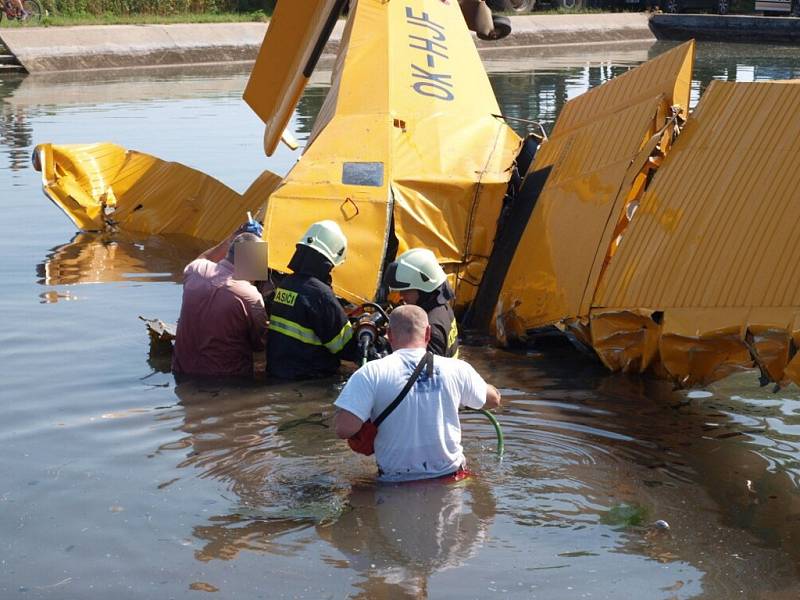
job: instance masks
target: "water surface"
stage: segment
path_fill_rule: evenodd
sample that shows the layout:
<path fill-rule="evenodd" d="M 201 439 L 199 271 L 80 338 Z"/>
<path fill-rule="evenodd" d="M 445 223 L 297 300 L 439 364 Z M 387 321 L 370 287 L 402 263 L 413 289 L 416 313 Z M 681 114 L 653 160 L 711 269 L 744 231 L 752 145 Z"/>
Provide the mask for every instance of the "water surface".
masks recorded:
<path fill-rule="evenodd" d="M 758 388 L 755 374 L 742 373 L 701 392 L 675 391 L 665 382 L 608 374 L 599 364 L 561 345 L 515 354 L 483 345 L 467 347 L 464 356 L 503 391 L 505 405 L 499 416 L 506 435 L 506 456 L 496 458 L 493 428 L 480 416 L 464 417 L 467 458 L 479 476 L 461 485 L 376 486 L 371 460 L 351 454 L 325 424 L 342 381 L 266 386 L 175 385 L 164 357 L 152 354 L 140 315 L 175 321 L 180 306 L 180 270 L 203 249 L 187 238 L 82 234 L 44 197 L 28 159 L 35 143 L 107 140 L 199 168 L 242 192 L 265 167 L 284 174 L 298 157 L 284 148 L 268 161 L 261 152 L 262 125 L 240 99 L 248 69 L 226 67 L 33 77 L 3 76 L 0 124 L 0 236 L 5 284 L 0 299 L 0 399 L 0 598 L 191 598 L 208 592 L 220 598 L 793 598 L 800 595 L 800 467 L 800 395 L 794 387 L 776 393 Z M 663 43 L 485 56 L 504 114 L 539 121 L 549 130 L 564 102 L 670 47 Z M 692 104 L 712 79 L 754 80 L 798 77 L 800 50 L 794 47 L 699 44 Z M 305 95 L 291 123 L 304 141 L 327 90 L 319 81 Z"/>

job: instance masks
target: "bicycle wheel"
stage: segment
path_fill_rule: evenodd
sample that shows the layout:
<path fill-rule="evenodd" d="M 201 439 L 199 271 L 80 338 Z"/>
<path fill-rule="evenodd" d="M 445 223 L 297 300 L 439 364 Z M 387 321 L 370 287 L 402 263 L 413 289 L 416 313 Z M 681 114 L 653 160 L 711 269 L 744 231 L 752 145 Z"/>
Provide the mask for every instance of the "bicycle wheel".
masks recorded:
<path fill-rule="evenodd" d="M 22 5 L 27 15 L 21 20 L 33 22 L 40 22 L 43 12 L 40 3 L 36 0 L 22 0 Z"/>

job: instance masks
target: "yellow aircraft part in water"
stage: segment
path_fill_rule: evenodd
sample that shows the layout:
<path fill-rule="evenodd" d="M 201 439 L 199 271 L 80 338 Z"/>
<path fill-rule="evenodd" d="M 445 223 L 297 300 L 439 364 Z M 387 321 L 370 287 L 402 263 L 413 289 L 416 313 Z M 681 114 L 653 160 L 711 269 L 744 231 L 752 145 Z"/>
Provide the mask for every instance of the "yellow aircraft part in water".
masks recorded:
<path fill-rule="evenodd" d="M 653 371 L 685 387 L 708 384 L 735 371 L 758 367 L 764 383 L 800 383 L 800 276 L 800 241 L 798 237 L 800 172 L 792 166 L 800 146 L 800 86 L 798 82 L 712 83 L 683 127 L 673 108 L 676 104 L 686 116 L 693 47 L 687 43 L 567 104 L 550 138 L 541 147 L 527 177 L 538 176 L 545 182 L 508 272 L 496 310 L 496 327 L 500 341 L 509 341 L 541 326 L 554 324 L 593 347 L 607 368 L 629 372 Z"/>
<path fill-rule="evenodd" d="M 330 89 L 302 157 L 270 198 L 265 219 L 265 236 L 270 246 L 270 268 L 285 272 L 297 241 L 311 222 L 329 218 L 339 223 L 348 239 L 348 260 L 334 272 L 335 293 L 355 303 L 373 299 L 379 290 L 384 264 L 409 247 L 430 247 L 455 277 L 458 304 L 470 301 L 492 246 L 496 223 L 521 139 L 503 121 L 491 116 L 500 110 L 457 2 L 444 3 L 439 0 L 411 0 L 402 3 L 377 0 L 360 0 L 351 7 Z M 254 72 L 248 85 L 248 96 L 269 95 L 271 78 L 258 81 L 260 71 Z M 268 124 L 275 117 L 260 114 Z"/>
<path fill-rule="evenodd" d="M 507 256 L 486 306 L 495 307 L 494 324 L 501 342 L 524 336 L 540 326 L 557 325 L 591 346 L 610 369 L 637 372 L 649 370 L 685 386 L 703 385 L 742 368 L 759 367 L 764 381 L 800 383 L 800 243 L 798 239 L 800 171 L 793 167 L 800 139 L 800 86 L 796 82 L 712 83 L 692 115 L 688 111 L 694 44 L 690 41 L 567 103 L 528 171 L 521 189 L 535 190 L 513 257 Z M 298 239 L 312 221 L 335 219 L 349 238 L 348 260 L 333 274 L 337 294 L 355 303 L 376 298 L 384 266 L 398 253 L 415 246 L 430 247 L 453 277 L 459 306 L 472 301 L 495 243 L 501 206 L 522 140 L 495 115 L 500 111 L 457 3 L 438 0 L 352 1 L 330 89 L 302 157 L 283 181 L 266 171 L 243 196 L 195 170 L 110 144 L 72 146 L 38 145 L 35 154 L 46 194 L 82 229 L 184 234 L 209 240 L 223 239 L 250 211 L 263 217 L 271 267 L 284 272 Z M 309 0 L 309 4 L 282 2 L 244 96 L 267 125 L 264 148 L 270 153 L 282 135 L 340 3 L 335 0 Z M 278 35 L 280 23 L 297 35 Z"/>
<path fill-rule="evenodd" d="M 248 210 L 255 215 L 263 208 L 268 195 L 280 182 L 280 177 L 266 170 L 242 196 L 210 176 L 180 164 L 166 161 L 110 143 L 67 145 L 40 144 L 34 151 L 34 164 L 42 173 L 43 192 L 83 231 L 121 230 L 151 234 L 184 234 L 204 240 L 217 241 L 225 238 L 245 220 Z"/>
<path fill-rule="evenodd" d="M 694 42 L 688 42 L 568 102 L 559 116 L 551 136 L 540 147 L 526 177 L 543 179 L 544 183 L 508 270 L 496 309 L 496 327 L 501 338 L 523 337 L 527 330 L 588 314 L 594 289 L 625 220 L 626 210 L 641 193 L 654 153 L 667 151 L 677 122 L 673 115 L 673 106 L 685 115 L 688 109 Z"/>
<path fill-rule="evenodd" d="M 800 268 L 800 239 L 797 226 L 800 221 L 800 173 L 794 163 L 800 147 L 800 82 L 712 82 L 649 186 L 593 297 L 590 329 L 595 348 L 606 364 L 613 369 L 642 371 L 660 359 L 656 366 L 684 386 L 703 385 L 741 369 L 759 367 L 764 381 L 800 383 Z"/>

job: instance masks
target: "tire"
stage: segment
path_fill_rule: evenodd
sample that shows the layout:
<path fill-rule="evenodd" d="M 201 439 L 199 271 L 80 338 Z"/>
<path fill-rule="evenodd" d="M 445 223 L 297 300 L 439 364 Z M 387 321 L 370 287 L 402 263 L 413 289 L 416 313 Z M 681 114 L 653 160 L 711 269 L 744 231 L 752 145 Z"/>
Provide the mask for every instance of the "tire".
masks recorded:
<path fill-rule="evenodd" d="M 498 11 L 523 13 L 533 11 L 537 0 L 487 0 L 487 4 L 494 10 Z"/>
<path fill-rule="evenodd" d="M 664 7 L 664 12 L 672 14 L 680 13 L 680 9 L 679 5 L 678 0 L 667 0 Z"/>
<path fill-rule="evenodd" d="M 557 4 L 558 4 L 559 8 L 562 8 L 570 10 L 574 9 L 578 7 L 582 6 L 582 2 L 579 0 L 558 0 Z"/>
<path fill-rule="evenodd" d="M 718 0 L 717 7 L 717 13 L 720 15 L 724 15 L 728 14 L 729 10 L 729 0 Z"/>
<path fill-rule="evenodd" d="M 494 15 L 493 13 L 492 17 L 494 29 L 486 36 L 480 34 L 476 34 L 481 40 L 495 41 L 504 38 L 510 34 L 511 30 L 511 23 L 509 18 L 501 15 Z"/>
<path fill-rule="evenodd" d="M 22 0 L 22 5 L 24 9 L 28 14 L 22 20 L 34 23 L 40 22 L 42 17 L 43 12 L 41 6 L 37 0 Z"/>

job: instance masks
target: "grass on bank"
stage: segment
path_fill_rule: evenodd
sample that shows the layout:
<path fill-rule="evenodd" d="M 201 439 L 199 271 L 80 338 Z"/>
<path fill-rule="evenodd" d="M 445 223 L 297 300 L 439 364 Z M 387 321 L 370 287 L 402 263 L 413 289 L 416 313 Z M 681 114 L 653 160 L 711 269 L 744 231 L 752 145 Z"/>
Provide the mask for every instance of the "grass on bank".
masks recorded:
<path fill-rule="evenodd" d="M 203 23 L 262 22 L 269 21 L 269 15 L 262 10 L 248 12 L 214 13 L 183 13 L 167 15 L 146 14 L 132 15 L 124 15 L 107 13 L 103 14 L 50 14 L 43 16 L 40 23 L 23 23 L 15 20 L 11 21 L 4 17 L 0 23 L 0 27 L 51 26 L 100 25 L 125 24 L 139 25 L 148 24 Z"/>

